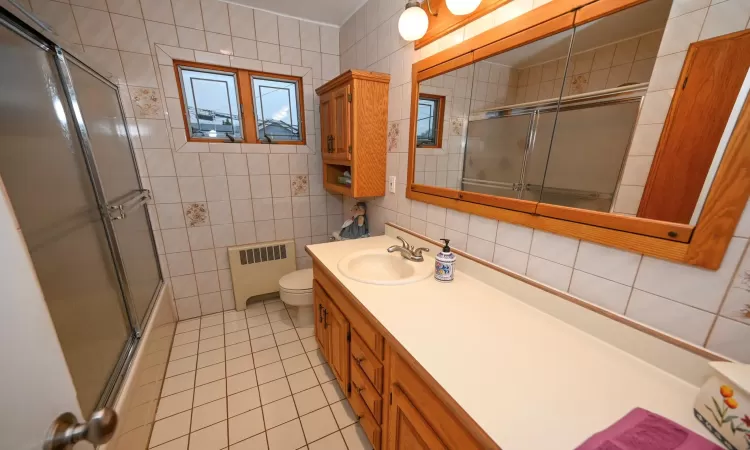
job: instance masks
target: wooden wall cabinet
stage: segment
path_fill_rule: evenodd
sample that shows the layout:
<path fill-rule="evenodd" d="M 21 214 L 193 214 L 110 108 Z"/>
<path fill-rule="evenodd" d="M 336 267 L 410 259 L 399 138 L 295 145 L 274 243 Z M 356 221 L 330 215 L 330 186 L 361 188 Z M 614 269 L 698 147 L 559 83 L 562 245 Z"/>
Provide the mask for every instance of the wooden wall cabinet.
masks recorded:
<path fill-rule="evenodd" d="M 389 75 L 365 71 L 351 70 L 344 73 L 315 90 L 320 97 L 321 150 L 323 162 L 323 184 L 327 191 L 357 198 L 383 196 L 385 192 L 385 181 L 388 115 Z M 341 178 L 347 170 L 351 175 L 351 185 L 342 182 Z"/>
<path fill-rule="evenodd" d="M 314 305 L 316 313 L 315 335 L 323 354 L 357 417 L 362 428 L 374 449 L 404 450 L 429 449 L 453 449 L 467 450 L 500 448 L 450 399 L 440 398 L 438 392 L 442 390 L 429 375 L 419 374 L 416 361 L 373 320 L 368 319 L 366 310 L 321 266 L 314 264 Z"/>

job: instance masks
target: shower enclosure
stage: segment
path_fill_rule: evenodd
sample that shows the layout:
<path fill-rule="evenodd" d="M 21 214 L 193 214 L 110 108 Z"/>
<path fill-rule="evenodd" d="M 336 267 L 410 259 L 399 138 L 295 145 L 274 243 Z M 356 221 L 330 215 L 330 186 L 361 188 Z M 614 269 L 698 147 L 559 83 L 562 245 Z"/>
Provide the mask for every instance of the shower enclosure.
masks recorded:
<path fill-rule="evenodd" d="M 555 99 L 491 109 L 473 113 L 469 119 L 462 189 L 467 191 L 606 212 L 610 211 L 643 98 L 646 94 L 647 82 L 588 94 L 582 94 Z M 585 145 L 580 144 L 585 135 Z"/>
<path fill-rule="evenodd" d="M 141 185 L 116 86 L 100 76 L 53 41 L 42 25 L 26 17 L 23 22 L 3 8 L 0 12 L 0 84 L 0 177 L 25 240 L 85 416 L 103 406 L 111 404 L 163 281 L 146 205 L 151 195 Z"/>

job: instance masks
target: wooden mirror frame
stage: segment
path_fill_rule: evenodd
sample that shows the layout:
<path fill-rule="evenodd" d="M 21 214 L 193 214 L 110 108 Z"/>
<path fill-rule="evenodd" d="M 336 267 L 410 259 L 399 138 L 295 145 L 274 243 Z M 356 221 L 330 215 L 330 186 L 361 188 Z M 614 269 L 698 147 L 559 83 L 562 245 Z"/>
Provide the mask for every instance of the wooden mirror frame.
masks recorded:
<path fill-rule="evenodd" d="M 697 223 L 695 226 L 600 212 L 424 185 L 414 184 L 416 144 L 415 131 L 420 82 L 474 63 L 488 57 L 640 4 L 647 0 L 556 0 L 413 64 L 408 166 L 406 197 L 421 202 L 593 242 L 638 253 L 714 270 L 718 269 L 750 195 L 750 101 L 746 101 L 741 111 Z"/>

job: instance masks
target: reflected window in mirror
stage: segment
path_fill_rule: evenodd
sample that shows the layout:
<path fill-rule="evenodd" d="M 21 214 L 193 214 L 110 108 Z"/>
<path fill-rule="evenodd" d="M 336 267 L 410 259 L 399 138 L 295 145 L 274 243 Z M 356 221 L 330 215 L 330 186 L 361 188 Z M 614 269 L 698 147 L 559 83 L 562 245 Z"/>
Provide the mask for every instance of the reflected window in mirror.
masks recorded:
<path fill-rule="evenodd" d="M 436 148 L 441 147 L 443 130 L 443 124 L 445 109 L 445 96 L 441 95 L 424 94 L 420 94 L 419 99 L 417 120 L 416 123 L 416 141 L 418 147 L 429 148 Z"/>

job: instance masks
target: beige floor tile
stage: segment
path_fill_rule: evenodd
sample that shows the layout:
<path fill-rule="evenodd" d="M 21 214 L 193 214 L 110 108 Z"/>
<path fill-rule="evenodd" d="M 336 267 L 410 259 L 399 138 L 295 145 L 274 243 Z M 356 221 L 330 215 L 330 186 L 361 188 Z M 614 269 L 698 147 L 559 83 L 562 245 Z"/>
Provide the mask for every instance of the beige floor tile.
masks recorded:
<path fill-rule="evenodd" d="M 194 388 L 195 371 L 191 371 L 186 373 L 165 379 L 162 389 L 161 396 L 166 396 Z"/>
<path fill-rule="evenodd" d="M 225 361 L 225 351 L 223 347 L 218 349 L 199 354 L 198 359 L 197 368 L 201 368 L 216 364 L 220 362 Z"/>
<path fill-rule="evenodd" d="M 324 365 L 317 366 L 313 368 L 319 381 L 321 384 L 334 379 L 335 377 L 328 364 L 322 364 Z"/>
<path fill-rule="evenodd" d="M 253 353 L 253 358 L 255 366 L 258 367 L 280 361 L 280 357 L 276 346 L 268 349 Z"/>
<path fill-rule="evenodd" d="M 281 362 L 278 362 L 260 367 L 256 369 L 256 373 L 258 384 L 262 384 L 282 378 L 286 376 L 283 366 Z"/>
<path fill-rule="evenodd" d="M 358 423 L 341 430 L 343 436 L 349 450 L 371 450 L 373 449 L 364 431 Z"/>
<path fill-rule="evenodd" d="M 227 323 L 233 321 L 241 320 L 245 319 L 245 316 L 244 311 L 240 311 L 233 310 L 229 311 L 224 311 L 224 323 Z"/>
<path fill-rule="evenodd" d="M 330 408 L 326 407 L 300 417 L 305 436 L 308 442 L 308 443 L 313 442 L 338 430 L 338 427 Z"/>
<path fill-rule="evenodd" d="M 184 345 L 188 343 L 195 342 L 199 340 L 199 330 L 193 330 L 184 333 L 175 335 L 173 342 L 173 347 Z"/>
<path fill-rule="evenodd" d="M 269 322 L 273 322 L 283 320 L 290 320 L 290 316 L 286 310 L 277 310 L 279 311 L 275 311 L 268 313 L 268 316 Z"/>
<path fill-rule="evenodd" d="M 302 339 L 309 337 L 314 336 L 314 327 L 298 327 L 296 329 L 298 336 Z"/>
<path fill-rule="evenodd" d="M 318 349 L 318 344 L 314 336 L 308 336 L 310 337 L 306 337 L 301 340 L 303 346 L 306 352 Z"/>
<path fill-rule="evenodd" d="M 249 330 L 250 338 L 253 339 L 271 334 L 273 332 L 270 324 L 266 324 L 258 326 L 250 327 Z"/>
<path fill-rule="evenodd" d="M 207 316 L 201 316 L 201 323 L 200 328 L 204 328 L 221 324 L 223 324 L 223 315 L 219 313 L 214 314 Z"/>
<path fill-rule="evenodd" d="M 226 334 L 242 330 L 247 330 L 247 322 L 243 317 L 243 319 L 226 323 L 224 326 L 225 334 Z"/>
<path fill-rule="evenodd" d="M 195 388 L 194 407 L 195 407 L 214 401 L 226 396 L 227 388 L 227 382 L 225 378 L 217 381 L 201 386 Z"/>
<path fill-rule="evenodd" d="M 251 345 L 253 352 L 256 352 L 275 347 L 276 343 L 273 334 L 270 334 L 259 338 L 251 339 Z"/>
<path fill-rule="evenodd" d="M 234 332 L 225 334 L 225 341 L 227 346 L 235 344 L 246 341 L 249 341 L 249 335 L 247 330 L 240 330 Z"/>
<path fill-rule="evenodd" d="M 294 450 L 298 449 L 306 444 L 305 439 L 299 419 L 295 419 L 277 427 L 267 430 L 266 434 L 267 434 L 269 450 Z"/>
<path fill-rule="evenodd" d="M 247 412 L 233 417 L 229 419 L 229 440 L 230 444 L 234 444 L 260 433 L 264 431 L 264 422 L 261 408 L 257 408 Z"/>
<path fill-rule="evenodd" d="M 242 372 L 250 370 L 254 368 L 254 364 L 251 355 L 247 355 L 242 357 L 231 359 L 226 362 L 226 368 L 227 376 L 231 376 Z"/>
<path fill-rule="evenodd" d="M 296 408 L 292 397 L 287 397 L 268 404 L 262 407 L 264 420 L 266 428 L 272 428 L 282 424 L 298 417 Z"/>
<path fill-rule="evenodd" d="M 147 449 L 152 426 L 151 422 L 148 424 L 126 432 L 122 432 L 110 445 L 119 449 L 127 450 L 128 449 Z"/>
<path fill-rule="evenodd" d="M 295 341 L 300 340 L 295 330 L 289 330 L 279 333 L 275 333 L 274 335 L 277 345 L 281 345 Z"/>
<path fill-rule="evenodd" d="M 342 435 L 338 431 L 321 439 L 317 441 L 310 443 L 308 447 L 309 450 L 348 450 Z"/>
<path fill-rule="evenodd" d="M 184 436 L 153 448 L 153 450 L 188 450 L 189 436 Z M 126 446 L 122 449 L 135 449 L 140 447 L 130 446 Z"/>
<path fill-rule="evenodd" d="M 175 333 L 178 334 L 184 333 L 189 331 L 198 330 L 200 327 L 200 318 L 194 318 L 196 319 L 191 319 L 179 322 L 176 327 Z"/>
<path fill-rule="evenodd" d="M 260 303 L 255 303 L 247 306 L 245 313 L 246 317 L 249 318 L 254 317 L 261 314 L 266 314 L 266 311 L 263 303 L 258 302 Z"/>
<path fill-rule="evenodd" d="M 226 448 L 228 445 L 227 422 L 223 421 L 214 425 L 199 430 L 190 434 L 189 450 L 220 450 Z"/>
<path fill-rule="evenodd" d="M 317 378 L 314 373 L 313 369 L 308 369 L 288 376 L 288 380 L 292 393 L 297 393 L 315 386 L 319 384 Z"/>
<path fill-rule="evenodd" d="M 220 335 L 206 339 L 201 339 L 199 342 L 199 353 L 202 353 L 218 349 L 224 347 L 224 335 L 220 333 Z"/>
<path fill-rule="evenodd" d="M 195 384 L 196 386 L 200 386 L 220 379 L 225 378 L 225 362 L 220 362 L 220 363 L 198 369 L 196 373 Z"/>
<path fill-rule="evenodd" d="M 149 447 L 154 447 L 190 433 L 189 432 L 191 416 L 191 411 L 186 411 L 184 412 L 155 422 L 151 435 Z"/>
<path fill-rule="evenodd" d="M 230 448 L 230 450 L 268 450 L 268 446 L 266 437 L 266 433 L 262 433 L 257 435 L 233 445 Z"/>
<path fill-rule="evenodd" d="M 274 302 L 266 303 L 265 306 L 266 312 L 269 313 L 276 311 L 283 310 L 285 309 L 284 303 L 279 300 Z"/>
<path fill-rule="evenodd" d="M 158 408 L 156 412 L 155 420 L 160 420 L 191 409 L 193 405 L 193 390 L 189 390 L 169 396 L 163 397 L 160 399 Z"/>
<path fill-rule="evenodd" d="M 240 373 L 227 378 L 227 387 L 229 395 L 257 386 L 257 380 L 255 370 L 252 370 Z"/>
<path fill-rule="evenodd" d="M 250 342 L 246 341 L 247 342 L 242 342 L 232 345 L 226 347 L 226 356 L 227 360 L 234 359 L 243 356 L 251 354 L 251 349 Z"/>
<path fill-rule="evenodd" d="M 286 377 L 272 382 L 260 385 L 259 390 L 262 404 L 267 404 L 280 399 L 292 395 Z"/>
<path fill-rule="evenodd" d="M 302 354 L 304 351 L 302 344 L 298 340 L 290 343 L 278 346 L 278 349 L 281 359 L 285 359 Z"/>
<path fill-rule="evenodd" d="M 336 380 L 333 380 L 328 382 L 320 384 L 328 402 L 330 404 L 340 401 L 346 397 Z"/>
<path fill-rule="evenodd" d="M 180 359 L 190 356 L 197 355 L 198 351 L 198 341 L 197 341 L 171 348 L 171 352 L 169 357 L 169 361 Z"/>
<path fill-rule="evenodd" d="M 300 355 L 296 356 L 286 359 L 282 361 L 286 374 L 290 375 L 312 367 L 307 357 L 304 353 Z"/>
<path fill-rule="evenodd" d="M 352 410 L 348 400 L 345 399 L 338 402 L 331 404 L 330 407 L 337 423 L 339 428 L 343 428 L 348 426 L 354 423 L 358 420 L 356 413 Z"/>
<path fill-rule="evenodd" d="M 328 405 L 324 394 L 320 387 L 316 385 L 316 387 L 297 393 L 293 397 L 298 411 L 300 415 L 304 415 Z"/>
<path fill-rule="evenodd" d="M 193 432 L 225 420 L 227 419 L 227 398 L 221 398 L 221 399 L 197 407 L 193 409 L 191 424 L 191 432 Z"/>
<path fill-rule="evenodd" d="M 140 386 L 164 379 L 166 370 L 167 364 L 162 364 L 154 366 L 145 369 L 136 375 L 136 381 L 135 385 Z"/>
<path fill-rule="evenodd" d="M 269 320 L 268 315 L 264 314 L 260 314 L 255 316 L 246 318 L 247 322 L 249 328 L 257 327 L 269 323 Z"/>
<path fill-rule="evenodd" d="M 200 329 L 200 339 L 202 340 L 218 336 L 224 334 L 224 328 L 222 324 L 218 324 L 220 325 L 216 325 Z"/>
<path fill-rule="evenodd" d="M 306 353 L 313 367 L 316 366 L 326 363 L 326 361 L 319 349 L 317 349 Z"/>
<path fill-rule="evenodd" d="M 261 406 L 259 391 L 258 387 L 254 387 L 229 396 L 228 399 L 228 411 L 229 417 L 241 414 Z"/>
<path fill-rule="evenodd" d="M 196 364 L 197 356 L 189 356 L 181 359 L 169 362 L 165 375 L 165 378 L 167 378 L 181 374 L 196 370 Z"/>
<path fill-rule="evenodd" d="M 157 381 L 133 388 L 131 397 L 129 401 L 129 408 L 135 407 L 142 404 L 156 400 L 161 396 L 162 382 Z"/>
<path fill-rule="evenodd" d="M 294 329 L 294 326 L 290 318 L 285 320 L 282 320 L 270 323 L 272 329 L 274 333 L 278 333 L 289 330 Z"/>

